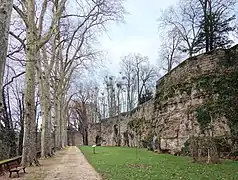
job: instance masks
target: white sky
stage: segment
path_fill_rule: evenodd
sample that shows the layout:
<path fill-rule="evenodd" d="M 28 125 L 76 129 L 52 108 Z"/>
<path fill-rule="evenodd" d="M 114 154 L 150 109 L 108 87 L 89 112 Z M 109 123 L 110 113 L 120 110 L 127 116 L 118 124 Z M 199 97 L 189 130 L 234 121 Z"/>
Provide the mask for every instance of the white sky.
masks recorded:
<path fill-rule="evenodd" d="M 166 8 L 171 5 L 175 4 L 178 0 L 127 0 L 124 7 L 129 14 L 125 16 L 126 23 L 117 25 L 113 24 L 108 28 L 108 32 L 103 35 L 99 40 L 103 49 L 105 50 L 107 54 L 106 58 L 111 61 L 108 64 L 110 72 L 115 73 L 115 69 L 119 71 L 119 62 L 121 57 L 130 53 L 140 53 L 144 56 L 148 56 L 152 63 L 156 63 L 158 60 L 158 51 L 160 44 L 158 29 L 158 24 L 157 20 L 160 15 L 161 10 Z"/>

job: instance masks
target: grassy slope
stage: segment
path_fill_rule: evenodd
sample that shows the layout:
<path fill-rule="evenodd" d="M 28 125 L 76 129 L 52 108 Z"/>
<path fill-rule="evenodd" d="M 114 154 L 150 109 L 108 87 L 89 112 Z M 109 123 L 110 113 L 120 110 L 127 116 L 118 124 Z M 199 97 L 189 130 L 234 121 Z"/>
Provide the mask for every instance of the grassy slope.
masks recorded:
<path fill-rule="evenodd" d="M 102 174 L 105 179 L 120 180 L 175 180 L 179 179 L 186 180 L 224 180 L 238 180 L 238 162 L 225 161 L 221 164 L 215 165 L 200 164 L 192 163 L 190 159 L 186 157 L 178 157 L 170 155 L 160 154 L 156 154 L 143 149 L 138 149 L 138 158 L 136 158 L 136 148 L 109 147 L 96 147 L 96 154 L 92 154 L 92 147 L 81 146 L 80 148 L 88 160 L 94 167 L 98 172 Z"/>

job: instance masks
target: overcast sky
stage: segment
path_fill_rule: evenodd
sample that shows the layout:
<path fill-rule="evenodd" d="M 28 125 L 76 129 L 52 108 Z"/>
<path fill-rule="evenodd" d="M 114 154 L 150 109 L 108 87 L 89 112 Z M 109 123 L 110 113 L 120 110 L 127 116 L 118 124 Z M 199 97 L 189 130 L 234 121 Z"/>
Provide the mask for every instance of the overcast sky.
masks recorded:
<path fill-rule="evenodd" d="M 166 8 L 171 5 L 175 4 L 178 0 L 127 0 L 124 7 L 129 14 L 125 16 L 126 24 L 114 25 L 109 26 L 108 32 L 106 33 L 99 39 L 102 47 L 107 53 L 106 58 L 110 60 L 109 65 L 110 71 L 114 73 L 116 69 L 120 70 L 118 64 L 120 60 L 120 57 L 126 55 L 130 53 L 140 53 L 144 56 L 148 56 L 151 62 L 155 64 L 158 59 L 158 51 L 160 43 L 159 40 L 158 28 L 158 24 L 157 20 L 160 15 L 161 10 Z"/>

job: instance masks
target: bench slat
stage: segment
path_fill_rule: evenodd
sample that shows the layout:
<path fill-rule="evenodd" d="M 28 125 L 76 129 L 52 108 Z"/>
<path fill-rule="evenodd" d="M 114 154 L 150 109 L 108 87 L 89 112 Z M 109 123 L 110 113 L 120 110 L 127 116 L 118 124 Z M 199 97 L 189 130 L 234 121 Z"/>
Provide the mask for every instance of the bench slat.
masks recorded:
<path fill-rule="evenodd" d="M 20 161 L 16 160 L 18 161 L 13 161 L 6 163 L 8 169 L 10 173 L 9 177 L 11 177 L 12 173 L 12 172 L 16 172 L 19 178 L 19 171 L 22 170 L 23 170 L 25 174 L 25 167 L 23 167 L 20 163 Z"/>

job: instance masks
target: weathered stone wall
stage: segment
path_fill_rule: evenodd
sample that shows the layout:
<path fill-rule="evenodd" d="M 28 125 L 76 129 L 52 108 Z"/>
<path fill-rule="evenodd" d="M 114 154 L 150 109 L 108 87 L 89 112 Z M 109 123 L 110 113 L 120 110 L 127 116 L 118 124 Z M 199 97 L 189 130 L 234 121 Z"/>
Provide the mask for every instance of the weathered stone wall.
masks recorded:
<path fill-rule="evenodd" d="M 238 130 L 238 100 L 237 96 L 238 92 L 238 48 L 237 46 L 227 50 L 218 50 L 187 59 L 177 67 L 157 81 L 157 87 L 156 94 L 154 99 L 141 105 L 129 113 L 125 113 L 119 116 L 103 120 L 101 124 L 91 124 L 89 130 L 91 144 L 96 135 L 100 135 L 104 141 L 103 145 L 115 145 L 115 134 L 114 126 L 118 124 L 123 145 L 125 138 L 123 134 L 126 132 L 129 134 L 129 142 L 130 146 L 134 146 L 143 141 L 157 140 L 162 149 L 172 150 L 181 149 L 190 135 L 204 135 L 217 136 L 229 134 L 238 135 L 237 128 Z"/>
<path fill-rule="evenodd" d="M 136 146 L 141 139 L 148 133 L 145 132 L 149 131 L 148 126 L 150 123 L 152 118 L 153 118 L 154 101 L 152 98 L 151 100 L 139 106 L 132 111 L 126 113 L 122 113 L 119 117 L 117 116 L 110 118 L 104 119 L 99 123 L 93 123 L 89 124 L 89 128 L 88 130 L 89 134 L 88 136 L 89 144 L 91 145 L 96 143 L 96 136 L 100 136 L 102 139 L 101 145 L 111 146 L 115 146 L 116 144 L 115 140 L 114 140 L 116 137 L 114 128 L 116 124 L 119 131 L 120 128 L 121 145 L 126 146 L 127 144 L 125 143 L 126 137 L 124 136 L 128 135 L 129 141 L 129 146 Z M 141 138 L 139 135 L 141 131 Z M 140 128 L 136 128 L 137 126 L 139 127 L 140 125 Z"/>
<path fill-rule="evenodd" d="M 183 145 L 190 135 L 196 135 L 201 134 L 201 127 L 197 120 L 197 114 L 196 109 L 211 99 L 216 98 L 217 94 L 212 94 L 200 86 L 203 82 L 204 78 L 212 79 L 215 74 L 219 75 L 223 73 L 222 61 L 226 61 L 224 50 L 218 50 L 209 54 L 203 54 L 196 57 L 190 58 L 184 62 L 170 73 L 160 79 L 157 83 L 157 90 L 155 104 L 155 117 L 154 121 L 155 127 L 154 129 L 156 134 L 160 136 L 161 140 L 161 149 L 180 149 Z M 211 129 L 208 129 L 202 133 L 217 135 L 222 135 L 226 133 L 230 133 L 230 129 L 227 123 L 227 119 L 222 115 L 214 116 Z M 214 84 L 207 84 L 212 89 Z"/>
<path fill-rule="evenodd" d="M 83 138 L 81 133 L 77 131 L 72 130 L 67 132 L 68 145 L 77 146 L 83 145 Z"/>
<path fill-rule="evenodd" d="M 88 136 L 88 141 L 89 145 L 93 145 L 96 144 L 96 137 L 99 136 L 100 136 L 101 132 L 100 134 L 101 130 L 101 124 L 99 123 L 90 123 L 88 126 L 88 133 L 89 131 Z M 109 129 L 108 130 L 109 132 Z"/>

